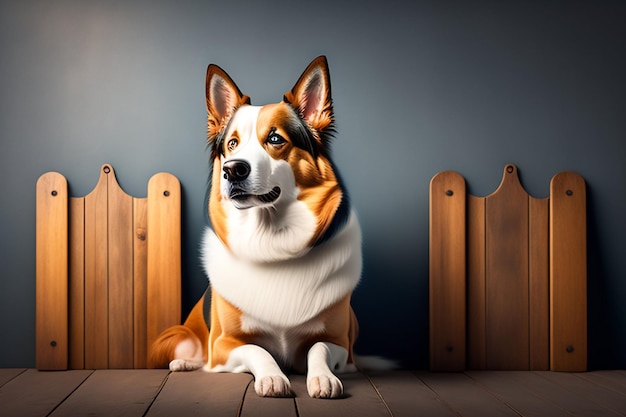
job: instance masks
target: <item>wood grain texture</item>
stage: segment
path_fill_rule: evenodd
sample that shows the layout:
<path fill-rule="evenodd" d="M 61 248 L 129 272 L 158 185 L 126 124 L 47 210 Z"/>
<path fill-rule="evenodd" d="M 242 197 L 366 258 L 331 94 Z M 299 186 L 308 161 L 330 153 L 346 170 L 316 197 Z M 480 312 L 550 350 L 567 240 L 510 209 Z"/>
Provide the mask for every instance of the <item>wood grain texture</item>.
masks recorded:
<path fill-rule="evenodd" d="M 102 165 L 97 185 L 85 198 L 85 369 L 99 369 L 108 368 L 108 344 L 109 340 L 108 287 L 109 268 L 108 259 L 108 177 L 111 171 L 109 165 Z"/>
<path fill-rule="evenodd" d="M 534 370 L 549 370 L 549 241 L 549 199 L 537 199 L 530 196 L 529 203 L 529 322 L 529 369 Z"/>
<path fill-rule="evenodd" d="M 465 180 L 457 173 L 448 171 L 437 174 L 430 182 L 430 262 L 429 283 L 430 311 L 430 366 L 432 370 L 452 371 L 465 369 L 466 319 L 466 192 Z"/>
<path fill-rule="evenodd" d="M 467 368 L 472 369 L 486 369 L 487 365 L 486 350 L 486 269 L 485 216 L 485 198 L 468 195 L 467 206 L 467 260 L 468 264 L 467 277 L 468 304 L 467 323 Z"/>
<path fill-rule="evenodd" d="M 586 197 L 585 182 L 581 176 L 572 172 L 562 172 L 553 177 L 550 187 L 550 254 L 551 260 L 550 279 L 551 369 L 557 371 L 584 371 L 587 367 L 587 301 L 586 296 L 587 276 L 586 229 Z"/>
<path fill-rule="evenodd" d="M 133 263 L 134 273 L 134 340 L 134 368 L 146 368 L 147 366 L 147 299 L 147 198 L 134 198 L 133 203 L 133 228 L 134 232 L 133 243 L 133 255 L 134 259 Z"/>
<path fill-rule="evenodd" d="M 147 222 L 148 226 L 147 245 L 148 254 L 147 277 L 147 346 L 149 347 L 160 333 L 167 327 L 181 323 L 181 238 L 180 234 L 181 216 L 181 211 L 180 207 L 181 195 L 180 183 L 176 177 L 167 173 L 154 174 L 148 185 L 148 203 Z"/>
<path fill-rule="evenodd" d="M 109 328 L 108 336 L 109 356 L 109 368 L 133 368 L 134 355 L 133 342 L 134 334 L 133 323 L 134 290 L 133 243 L 133 198 L 124 192 L 117 182 L 112 166 L 108 175 L 108 221 L 108 279 L 109 283 L 108 300 Z"/>
<path fill-rule="evenodd" d="M 529 369 L 529 325 L 528 268 L 528 195 L 521 185 L 514 165 L 506 165 L 502 181 L 496 192 L 486 198 L 486 313 L 486 337 L 487 369 Z"/>
<path fill-rule="evenodd" d="M 70 200 L 70 209 L 69 213 L 70 221 L 70 259 L 69 296 L 69 324 L 70 328 L 69 365 L 70 369 L 85 369 L 85 359 L 84 355 L 85 345 L 85 198 L 72 198 Z"/>
<path fill-rule="evenodd" d="M 39 369 L 52 370 L 68 369 L 68 225 L 68 203 L 69 199 L 67 181 L 60 173 L 51 172 L 43 175 L 38 180 L 36 190 L 36 364 Z"/>

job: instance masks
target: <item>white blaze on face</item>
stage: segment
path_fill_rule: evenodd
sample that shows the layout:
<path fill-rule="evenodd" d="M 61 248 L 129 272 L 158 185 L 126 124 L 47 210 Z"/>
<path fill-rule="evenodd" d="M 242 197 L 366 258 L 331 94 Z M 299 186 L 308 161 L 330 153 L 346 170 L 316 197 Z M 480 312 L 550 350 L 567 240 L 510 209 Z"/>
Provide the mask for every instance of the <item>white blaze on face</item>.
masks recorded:
<path fill-rule="evenodd" d="M 291 166 L 286 161 L 273 159 L 266 151 L 257 136 L 257 119 L 261 106 L 242 106 L 234 115 L 224 140 L 226 145 L 231 138 L 236 136 L 239 143 L 232 152 L 228 152 L 221 162 L 222 166 L 229 160 L 242 160 L 250 165 L 250 175 L 237 187 L 244 188 L 246 193 L 257 195 L 266 194 L 276 187 L 280 187 L 280 195 L 277 200 L 268 205 L 261 204 L 243 209 L 237 208 L 229 198 L 230 186 L 229 181 L 222 176 L 220 180 L 220 187 L 223 198 L 223 204 L 228 220 L 228 243 L 231 251 L 239 257 L 259 262 L 270 262 L 284 260 L 303 255 L 310 250 L 309 245 L 316 229 L 317 222 L 314 215 L 305 204 L 297 200 L 299 192 Z"/>

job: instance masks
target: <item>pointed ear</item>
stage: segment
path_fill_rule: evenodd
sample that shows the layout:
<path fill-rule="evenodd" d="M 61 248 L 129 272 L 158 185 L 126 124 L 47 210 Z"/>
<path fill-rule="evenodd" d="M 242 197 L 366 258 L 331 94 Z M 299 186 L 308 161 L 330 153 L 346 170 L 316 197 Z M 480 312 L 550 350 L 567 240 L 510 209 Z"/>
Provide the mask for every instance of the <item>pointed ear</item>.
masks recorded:
<path fill-rule="evenodd" d="M 321 131 L 325 128 L 332 127 L 333 121 L 333 114 L 331 93 L 330 76 L 327 61 L 325 56 L 319 56 L 309 64 L 292 89 L 284 95 L 284 101 L 290 104 L 299 111 L 303 118 L 317 131 Z"/>
<path fill-rule="evenodd" d="M 225 126 L 228 120 L 239 106 L 250 103 L 250 99 L 247 95 L 243 95 L 237 86 L 224 70 L 216 65 L 212 64 L 207 67 L 206 82 L 206 103 L 208 115 L 208 122 L 209 138 L 219 133 Z"/>

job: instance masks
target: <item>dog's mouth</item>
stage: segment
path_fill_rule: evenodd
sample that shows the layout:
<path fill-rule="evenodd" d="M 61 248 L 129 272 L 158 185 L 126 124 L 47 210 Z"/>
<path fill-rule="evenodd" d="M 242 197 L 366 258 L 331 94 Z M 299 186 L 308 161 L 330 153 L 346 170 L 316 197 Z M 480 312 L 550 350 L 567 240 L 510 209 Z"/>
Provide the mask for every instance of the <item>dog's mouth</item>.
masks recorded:
<path fill-rule="evenodd" d="M 246 191 L 239 188 L 233 188 L 230 193 L 229 197 L 234 203 L 237 208 L 249 208 L 259 204 L 259 203 L 263 205 L 272 203 L 277 200 L 281 193 L 280 187 L 276 186 L 267 193 L 258 195 L 247 193 Z"/>

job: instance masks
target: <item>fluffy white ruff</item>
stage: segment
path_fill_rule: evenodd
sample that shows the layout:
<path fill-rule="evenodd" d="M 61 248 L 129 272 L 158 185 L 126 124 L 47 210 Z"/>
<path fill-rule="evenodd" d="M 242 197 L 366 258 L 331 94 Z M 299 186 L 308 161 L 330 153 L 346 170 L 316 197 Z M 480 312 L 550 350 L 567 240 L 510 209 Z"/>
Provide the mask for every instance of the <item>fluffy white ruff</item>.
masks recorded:
<path fill-rule="evenodd" d="M 349 294 L 356 286 L 360 278 L 362 266 L 360 226 L 355 214 L 352 212 L 346 226 L 330 240 L 321 245 L 314 247 L 303 256 L 278 262 L 255 262 L 243 259 L 227 249 L 211 229 L 206 230 L 201 248 L 203 265 L 213 287 L 223 297 L 246 315 L 273 327 L 286 328 L 297 326 L 308 321 Z"/>

